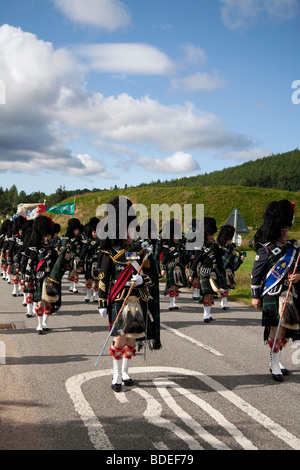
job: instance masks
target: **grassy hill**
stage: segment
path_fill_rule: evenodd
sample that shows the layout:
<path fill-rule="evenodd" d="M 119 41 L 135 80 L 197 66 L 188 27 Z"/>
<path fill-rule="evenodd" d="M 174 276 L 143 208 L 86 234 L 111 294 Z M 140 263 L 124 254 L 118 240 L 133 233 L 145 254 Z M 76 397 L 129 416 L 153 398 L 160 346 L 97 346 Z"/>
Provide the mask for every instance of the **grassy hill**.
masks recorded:
<path fill-rule="evenodd" d="M 252 232 L 255 228 L 261 224 L 263 212 L 268 202 L 273 200 L 286 199 L 293 200 L 296 204 L 296 215 L 292 235 L 300 234 L 300 214 L 298 209 L 300 206 L 300 192 L 280 191 L 280 190 L 256 188 L 223 186 L 209 187 L 156 187 L 146 186 L 144 187 L 130 188 L 126 190 L 107 190 L 75 196 L 75 211 L 74 217 L 77 217 L 82 223 L 87 221 L 96 214 L 97 207 L 107 202 L 117 195 L 125 195 L 130 198 L 133 203 L 142 204 L 147 207 L 149 217 L 151 214 L 151 205 L 156 203 L 160 205 L 164 203 L 170 206 L 177 203 L 183 207 L 186 204 L 192 204 L 195 211 L 196 204 L 204 204 L 204 211 L 206 216 L 215 217 L 218 226 L 224 224 L 234 208 L 238 209 L 246 223 Z M 66 228 L 67 222 L 71 216 L 48 214 L 57 222 L 61 224 L 63 230 Z M 74 198 L 70 198 L 63 202 L 74 200 Z"/>

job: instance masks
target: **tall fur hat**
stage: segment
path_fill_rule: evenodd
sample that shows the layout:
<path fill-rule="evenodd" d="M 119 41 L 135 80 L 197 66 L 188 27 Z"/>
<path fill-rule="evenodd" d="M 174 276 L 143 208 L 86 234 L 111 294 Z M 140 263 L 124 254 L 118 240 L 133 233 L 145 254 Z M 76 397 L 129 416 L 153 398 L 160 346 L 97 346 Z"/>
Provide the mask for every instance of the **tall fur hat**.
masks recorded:
<path fill-rule="evenodd" d="M 72 218 L 70 219 L 69 219 L 65 235 L 67 237 L 73 237 L 73 234 L 74 230 L 79 229 L 81 233 L 83 227 L 82 226 L 79 219 L 77 218 Z"/>
<path fill-rule="evenodd" d="M 215 219 L 210 217 L 204 217 L 204 233 L 205 235 L 209 233 L 213 234 L 217 232 L 217 227 Z"/>
<path fill-rule="evenodd" d="M 24 216 L 20 215 L 16 217 L 13 222 L 12 232 L 13 234 L 17 234 L 19 230 L 23 228 L 25 224 L 26 220 L 26 218 Z"/>
<path fill-rule="evenodd" d="M 181 239 L 182 237 L 182 226 L 180 220 L 177 218 L 173 218 L 167 222 L 163 228 L 162 233 L 162 238 L 165 239 Z"/>
<path fill-rule="evenodd" d="M 41 236 L 52 234 L 53 227 L 53 223 L 50 217 L 44 216 L 39 216 L 34 219 L 33 227 L 32 228 L 33 232 L 34 232 Z"/>
<path fill-rule="evenodd" d="M 30 242 L 34 246 L 38 246 L 41 242 L 43 240 L 41 240 L 44 235 L 52 235 L 53 223 L 51 219 L 51 218 L 46 216 L 41 215 L 37 217 L 34 220 L 32 227 Z"/>
<path fill-rule="evenodd" d="M 109 201 L 106 205 L 106 209 L 107 209 L 105 218 L 103 220 L 103 226 L 101 226 L 101 232 L 98 233 L 98 236 L 101 240 L 104 234 L 105 235 L 105 239 L 113 242 L 125 239 L 127 235 L 126 232 L 130 224 L 137 219 L 132 203 L 128 197 L 124 196 L 118 196 Z"/>
<path fill-rule="evenodd" d="M 1 227 L 1 234 L 10 235 L 13 224 L 13 223 L 10 219 L 6 219 L 3 223 Z"/>
<path fill-rule="evenodd" d="M 61 231 L 61 227 L 60 224 L 56 223 L 54 223 L 53 226 L 52 234 L 57 234 Z"/>
<path fill-rule="evenodd" d="M 85 226 L 84 228 L 84 232 L 87 237 L 92 238 L 92 232 L 95 231 L 96 231 L 97 226 L 100 220 L 100 219 L 96 217 L 92 217 L 89 221 Z"/>
<path fill-rule="evenodd" d="M 154 238 L 156 238 L 158 234 L 157 226 L 155 220 L 149 218 L 145 220 L 144 220 L 140 227 L 140 236 L 143 238 L 147 239 L 151 239 L 154 233 Z"/>
<path fill-rule="evenodd" d="M 81 229 L 81 227 L 82 227 L 80 222 L 79 219 L 75 218 L 71 218 L 70 220 L 69 218 L 68 224 L 68 228 L 70 228 L 74 230 L 77 229 Z"/>
<path fill-rule="evenodd" d="M 225 246 L 227 241 L 228 240 L 232 240 L 233 237 L 235 232 L 235 228 L 233 226 L 229 225 L 224 225 L 221 229 L 218 235 L 217 240 L 220 245 L 221 246 Z"/>
<path fill-rule="evenodd" d="M 288 200 L 284 199 L 285 200 L 274 201 L 270 202 L 267 206 L 264 214 L 263 215 L 263 222 L 257 231 L 254 238 L 255 244 L 260 243 L 274 242 L 280 238 L 281 234 L 281 229 L 286 228 L 291 228 L 294 218 L 294 203 L 292 203 Z"/>

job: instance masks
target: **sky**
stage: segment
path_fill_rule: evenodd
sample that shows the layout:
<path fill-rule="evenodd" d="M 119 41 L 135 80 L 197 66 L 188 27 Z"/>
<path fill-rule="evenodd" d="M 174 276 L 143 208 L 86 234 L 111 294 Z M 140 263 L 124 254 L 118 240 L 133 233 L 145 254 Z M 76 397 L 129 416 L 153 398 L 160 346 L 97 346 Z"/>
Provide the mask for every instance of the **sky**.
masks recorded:
<path fill-rule="evenodd" d="M 208 173 L 274 154 L 287 152 L 299 147 L 300 97 L 299 42 L 300 0 L 9 0 L 0 3 L 0 186 L 4 189 L 16 185 L 18 191 L 32 192 L 41 191 L 48 195 L 63 186 L 66 190 L 123 187 Z"/>

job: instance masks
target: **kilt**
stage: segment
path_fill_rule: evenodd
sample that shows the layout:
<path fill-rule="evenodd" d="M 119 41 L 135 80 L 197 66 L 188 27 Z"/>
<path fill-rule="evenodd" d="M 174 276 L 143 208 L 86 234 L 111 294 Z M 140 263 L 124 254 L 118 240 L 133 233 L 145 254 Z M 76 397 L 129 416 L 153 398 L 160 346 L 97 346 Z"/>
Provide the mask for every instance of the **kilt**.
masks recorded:
<path fill-rule="evenodd" d="M 179 264 L 178 266 L 177 264 L 177 270 L 179 267 L 180 271 L 180 277 L 182 282 L 178 283 L 178 276 L 174 276 L 174 270 L 172 269 L 167 269 L 166 276 L 166 280 L 165 295 L 171 286 L 186 287 L 187 285 L 187 279 L 186 275 L 185 268 L 183 265 Z"/>
<path fill-rule="evenodd" d="M 278 326 L 279 318 L 279 297 L 277 296 L 271 296 L 267 294 L 262 298 L 262 326 L 269 327 L 274 326 Z"/>
<path fill-rule="evenodd" d="M 210 283 L 209 276 L 204 276 L 200 275 L 199 279 L 200 285 L 200 291 L 201 297 L 208 294 L 214 294 L 214 292 L 212 288 Z"/>

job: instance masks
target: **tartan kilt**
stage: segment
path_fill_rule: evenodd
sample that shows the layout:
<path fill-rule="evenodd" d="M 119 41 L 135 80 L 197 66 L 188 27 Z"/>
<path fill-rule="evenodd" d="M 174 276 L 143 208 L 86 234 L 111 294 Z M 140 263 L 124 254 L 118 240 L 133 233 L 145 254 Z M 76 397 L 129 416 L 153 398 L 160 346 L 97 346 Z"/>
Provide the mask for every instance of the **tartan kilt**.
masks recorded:
<path fill-rule="evenodd" d="M 34 302 L 38 302 L 38 301 L 42 300 L 42 293 L 43 281 L 44 283 L 45 276 L 41 279 L 35 279 L 34 286 L 33 300 Z"/>
<path fill-rule="evenodd" d="M 271 296 L 267 294 L 266 295 L 262 297 L 262 326 L 266 326 L 269 327 L 274 326 L 278 326 L 279 320 L 279 297 L 277 296 Z"/>
<path fill-rule="evenodd" d="M 167 269 L 166 276 L 166 287 L 165 292 L 167 292 L 171 286 L 177 285 L 177 282 L 175 278 L 173 269 Z M 183 266 L 178 266 L 180 267 L 181 275 L 182 280 L 184 285 L 181 284 L 177 286 L 179 287 L 186 287 L 187 285 L 187 280 L 186 276 L 185 267 Z"/>
<path fill-rule="evenodd" d="M 201 276 L 201 274 L 199 278 L 200 286 L 200 290 L 201 296 L 203 296 L 207 294 L 214 294 L 214 292 L 210 284 L 209 276 Z"/>

